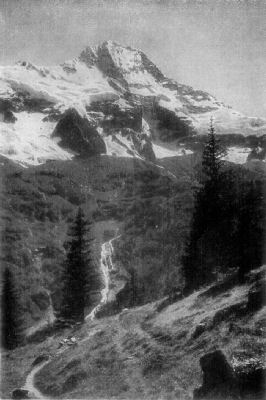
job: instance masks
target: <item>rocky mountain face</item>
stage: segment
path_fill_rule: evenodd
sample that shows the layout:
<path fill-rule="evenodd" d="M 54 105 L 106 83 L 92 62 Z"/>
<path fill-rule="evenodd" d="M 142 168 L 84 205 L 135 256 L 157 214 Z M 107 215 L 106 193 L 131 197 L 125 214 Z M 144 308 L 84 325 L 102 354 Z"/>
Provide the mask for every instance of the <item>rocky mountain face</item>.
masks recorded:
<path fill-rule="evenodd" d="M 0 67 L 0 113 L 1 117 L 0 154 L 24 165 L 38 165 L 48 160 L 58 160 L 71 159 L 74 155 L 81 154 L 87 156 L 100 153 L 121 157 L 137 157 L 153 161 L 158 158 L 188 154 L 197 148 L 198 135 L 206 135 L 211 117 L 213 117 L 217 134 L 231 136 L 227 159 L 241 163 L 246 162 L 249 155 L 253 158 L 265 151 L 265 143 L 266 121 L 258 118 L 247 117 L 223 104 L 207 93 L 176 82 L 166 77 L 147 57 L 143 52 L 109 41 L 95 47 L 87 47 L 78 58 L 53 67 L 41 67 L 22 61 L 13 66 Z M 76 113 L 75 119 L 80 118 L 79 128 L 72 129 L 68 130 L 67 122 L 61 119 L 72 113 Z M 61 129 L 61 142 L 54 133 Z M 244 138 L 253 136 L 252 143 Z"/>
<path fill-rule="evenodd" d="M 68 109 L 61 117 L 56 126 L 52 134 L 52 137 L 59 138 L 61 139 L 59 143 L 61 147 L 74 151 L 78 154 L 88 156 L 96 155 L 101 154 L 106 154 L 106 149 L 105 142 L 86 118 L 82 118 L 79 114 L 75 109 Z"/>

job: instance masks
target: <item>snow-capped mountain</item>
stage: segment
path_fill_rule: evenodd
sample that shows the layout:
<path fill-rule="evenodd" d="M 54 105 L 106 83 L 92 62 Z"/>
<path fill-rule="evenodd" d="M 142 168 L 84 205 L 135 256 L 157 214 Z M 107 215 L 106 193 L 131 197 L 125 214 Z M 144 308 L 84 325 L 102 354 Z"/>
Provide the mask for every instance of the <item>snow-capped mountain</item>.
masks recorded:
<path fill-rule="evenodd" d="M 70 159 L 76 154 L 88 155 L 105 153 L 114 156 L 146 158 L 152 161 L 156 158 L 182 155 L 192 151 L 179 142 L 184 138 L 207 133 L 210 120 L 213 116 L 216 132 L 220 134 L 235 134 L 245 136 L 263 136 L 266 132 L 266 121 L 258 118 L 247 117 L 218 101 L 209 94 L 178 83 L 166 77 L 146 56 L 143 52 L 108 41 L 95 47 L 88 47 L 75 59 L 58 66 L 40 67 L 24 61 L 12 66 L 0 67 L 0 154 L 24 165 L 42 163 L 49 159 Z M 232 159 L 244 149 L 233 146 L 229 152 Z M 245 146 L 245 157 L 239 158 L 238 162 L 245 162 L 252 148 Z"/>

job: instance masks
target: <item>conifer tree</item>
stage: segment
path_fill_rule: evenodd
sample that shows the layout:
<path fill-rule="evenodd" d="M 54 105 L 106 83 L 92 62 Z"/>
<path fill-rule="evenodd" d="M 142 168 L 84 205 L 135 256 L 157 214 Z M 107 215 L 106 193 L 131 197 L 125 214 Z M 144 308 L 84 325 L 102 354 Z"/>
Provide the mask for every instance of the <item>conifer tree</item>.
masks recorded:
<path fill-rule="evenodd" d="M 195 195 L 195 204 L 194 213 L 192 219 L 190 236 L 186 248 L 186 252 L 183 258 L 183 272 L 185 280 L 185 291 L 190 291 L 198 287 L 203 283 L 213 280 L 212 271 L 215 267 L 214 263 L 216 255 L 219 253 L 217 239 L 218 233 L 216 229 L 220 216 L 222 205 L 221 206 L 222 199 L 223 175 L 221 171 L 223 163 L 222 158 L 226 153 L 219 141 L 216 137 L 212 119 L 211 119 L 208 137 L 208 140 L 205 146 L 202 157 L 202 171 L 200 179 L 202 185 Z"/>
<path fill-rule="evenodd" d="M 263 182 L 259 181 L 251 181 L 247 182 L 243 182 L 242 187 L 239 204 L 239 208 L 238 227 L 236 232 L 235 245 L 237 253 L 237 265 L 239 269 L 239 281 L 242 283 L 245 279 L 245 275 L 252 269 L 261 266 L 264 261 L 265 237 L 265 203 Z"/>
<path fill-rule="evenodd" d="M 10 270 L 6 268 L 3 273 L 2 292 L 1 306 L 2 310 L 1 315 L 1 326 L 2 330 L 1 335 L 2 346 L 7 349 L 13 349 L 21 343 L 22 339 L 22 327 L 21 314 L 13 276 Z"/>
<path fill-rule="evenodd" d="M 75 220 L 68 233 L 69 238 L 65 245 L 67 252 L 63 275 L 63 288 L 61 308 L 59 314 L 60 319 L 84 322 L 84 314 L 85 306 L 89 303 L 86 301 L 92 287 L 93 271 L 92 261 L 90 255 L 91 251 L 90 246 L 90 239 L 88 239 L 89 229 L 89 225 L 85 219 L 84 214 L 81 208 L 79 208 Z"/>
<path fill-rule="evenodd" d="M 213 119 L 211 118 L 209 131 L 208 135 L 208 139 L 203 151 L 202 160 L 202 171 L 204 175 L 205 179 L 210 180 L 213 184 L 216 183 L 219 178 L 221 170 L 223 163 L 222 157 L 226 156 L 226 151 L 221 144 L 219 140 L 215 134 L 213 123 Z"/>

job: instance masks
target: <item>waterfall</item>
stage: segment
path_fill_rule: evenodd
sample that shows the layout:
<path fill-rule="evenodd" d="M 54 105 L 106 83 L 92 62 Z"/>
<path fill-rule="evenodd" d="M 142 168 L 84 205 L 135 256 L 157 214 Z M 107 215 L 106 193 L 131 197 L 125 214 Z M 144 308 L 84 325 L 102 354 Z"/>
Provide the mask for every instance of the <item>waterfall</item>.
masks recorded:
<path fill-rule="evenodd" d="M 114 270 L 114 266 L 112 261 L 112 257 L 113 251 L 114 251 L 112 242 L 118 238 L 120 236 L 116 236 L 110 240 L 106 242 L 105 242 L 101 245 L 101 249 L 100 268 L 102 272 L 104 286 L 102 290 L 101 291 L 101 297 L 100 301 L 86 317 L 85 319 L 89 319 L 89 317 L 92 321 L 94 319 L 96 314 L 102 307 L 102 306 L 108 302 L 108 298 L 110 279 L 110 271 Z"/>

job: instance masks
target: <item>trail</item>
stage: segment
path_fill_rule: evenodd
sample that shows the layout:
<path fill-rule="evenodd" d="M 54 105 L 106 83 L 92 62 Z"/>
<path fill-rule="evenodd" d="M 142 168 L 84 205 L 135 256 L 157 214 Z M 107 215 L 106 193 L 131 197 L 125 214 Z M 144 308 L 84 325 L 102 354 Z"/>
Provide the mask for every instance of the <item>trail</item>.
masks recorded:
<path fill-rule="evenodd" d="M 115 269 L 112 260 L 112 255 L 114 250 L 112 242 L 120 236 L 117 236 L 106 242 L 101 245 L 101 254 L 100 265 L 103 277 L 104 282 L 104 286 L 101 292 L 101 300 L 86 317 L 85 319 L 89 319 L 94 320 L 96 314 L 101 308 L 108 300 L 109 287 L 110 281 L 110 277 L 109 272 Z M 49 400 L 49 398 L 45 396 L 35 387 L 34 382 L 35 375 L 47 364 L 48 364 L 50 360 L 47 360 L 33 368 L 27 377 L 26 382 L 22 389 L 28 390 L 32 398 L 36 399 Z M 82 340 L 83 341 L 87 340 L 98 331 L 92 330 L 89 335 L 89 336 Z"/>
<path fill-rule="evenodd" d="M 35 387 L 34 382 L 35 375 L 47 364 L 51 361 L 49 360 L 47 360 L 34 367 L 26 379 L 26 382 L 22 389 L 27 390 L 28 390 L 31 397 L 30 398 L 37 399 L 48 400 L 52 398 L 49 398 L 44 395 Z"/>
<path fill-rule="evenodd" d="M 101 291 L 101 300 L 85 318 L 85 319 L 89 319 L 94 320 L 95 317 L 97 313 L 108 300 L 109 287 L 110 283 L 110 271 L 114 270 L 114 266 L 112 260 L 113 249 L 113 245 L 112 242 L 121 236 L 119 235 L 106 242 L 104 242 L 101 246 L 101 252 L 100 267 L 101 269 L 104 282 L 104 286 L 102 290 Z"/>

